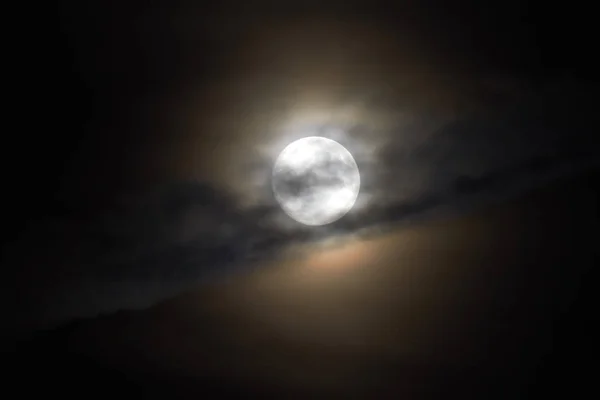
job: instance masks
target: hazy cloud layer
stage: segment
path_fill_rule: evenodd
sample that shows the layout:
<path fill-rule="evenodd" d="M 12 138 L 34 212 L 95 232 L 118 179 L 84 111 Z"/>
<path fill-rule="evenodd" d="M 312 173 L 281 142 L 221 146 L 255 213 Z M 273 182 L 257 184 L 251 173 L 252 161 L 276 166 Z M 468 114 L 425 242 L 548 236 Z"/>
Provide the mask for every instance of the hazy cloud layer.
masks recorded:
<path fill-rule="evenodd" d="M 256 261 L 270 259 L 289 244 L 314 241 L 332 235 L 358 233 L 364 228 L 394 225 L 415 217 L 467 210 L 473 205 L 500 198 L 505 194 L 523 191 L 539 182 L 598 164 L 598 152 L 588 133 L 580 130 L 595 121 L 593 115 L 579 115 L 576 120 L 571 119 L 578 112 L 568 111 L 569 119 L 550 107 L 536 111 L 522 107 L 508 113 L 455 122 L 443 128 L 428 141 L 408 151 L 390 146 L 380 151 L 378 168 L 389 180 L 377 183 L 393 193 L 408 179 L 420 179 L 422 190 L 412 192 L 401 201 L 389 201 L 395 197 L 375 198 L 368 206 L 328 226 L 309 228 L 292 223 L 274 203 L 242 209 L 236 199 L 216 188 L 200 182 L 177 183 L 158 188 L 152 193 L 138 193 L 118 201 L 94 215 L 84 216 L 62 212 L 31 229 L 6 254 L 18 278 L 19 298 L 39 321 L 61 320 L 76 316 L 91 316 L 124 308 L 145 307 L 206 280 L 250 271 Z"/>

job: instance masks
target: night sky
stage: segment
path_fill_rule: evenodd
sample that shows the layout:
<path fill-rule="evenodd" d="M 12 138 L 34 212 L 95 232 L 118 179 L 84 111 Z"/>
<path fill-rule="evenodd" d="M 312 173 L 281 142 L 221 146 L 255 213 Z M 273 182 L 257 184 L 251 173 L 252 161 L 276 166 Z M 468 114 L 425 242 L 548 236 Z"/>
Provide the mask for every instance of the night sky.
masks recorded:
<path fill-rule="evenodd" d="M 552 394 L 577 398 L 593 389 L 595 295 L 590 272 L 598 261 L 598 201 L 600 149 L 594 137 L 599 127 L 595 16 L 576 2 L 558 5 L 520 1 L 288 2 L 99 1 L 52 2 L 13 32 L 16 72 L 5 75 L 18 89 L 7 97 L 16 108 L 16 122 L 3 139 L 2 338 L 2 357 L 22 395 L 29 390 L 64 398 L 124 395 L 135 398 L 437 398 L 510 399 Z M 309 135 L 336 139 L 353 154 L 361 174 L 361 189 L 355 206 L 345 217 L 325 226 L 303 226 L 284 214 L 272 193 L 272 168 L 278 154 L 292 141 Z"/>

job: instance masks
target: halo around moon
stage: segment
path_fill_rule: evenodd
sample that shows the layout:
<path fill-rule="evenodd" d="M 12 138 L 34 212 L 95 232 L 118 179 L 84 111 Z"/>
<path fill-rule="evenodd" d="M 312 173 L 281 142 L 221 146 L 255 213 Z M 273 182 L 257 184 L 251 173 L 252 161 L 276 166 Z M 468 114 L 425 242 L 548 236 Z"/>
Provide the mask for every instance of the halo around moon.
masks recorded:
<path fill-rule="evenodd" d="M 336 141 L 327 138 L 314 136 L 300 139 L 289 144 L 279 155 L 274 165 L 272 179 L 272 186 L 275 197 L 285 213 L 295 220 L 303 224 L 313 226 L 329 224 L 341 218 L 349 212 L 355 204 L 360 188 L 360 175 L 358 167 L 354 159 L 348 150 Z"/>

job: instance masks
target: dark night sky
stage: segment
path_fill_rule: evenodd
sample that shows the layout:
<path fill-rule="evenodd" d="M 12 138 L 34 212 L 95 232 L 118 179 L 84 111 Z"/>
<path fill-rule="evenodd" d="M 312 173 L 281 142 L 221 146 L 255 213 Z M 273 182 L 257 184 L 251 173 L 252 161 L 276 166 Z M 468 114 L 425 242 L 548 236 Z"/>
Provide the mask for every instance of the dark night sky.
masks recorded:
<path fill-rule="evenodd" d="M 5 219 L 2 247 L 2 347 L 14 355 L 4 358 L 26 388 L 46 387 L 46 393 L 82 397 L 74 382 L 84 382 L 96 395 L 122 393 L 144 398 L 179 398 L 253 394 L 278 398 L 441 398 L 528 398 L 536 394 L 559 393 L 573 397 L 591 388 L 592 321 L 595 317 L 590 272 L 599 255 L 596 246 L 599 148 L 593 139 L 598 127 L 594 16 L 575 2 L 555 6 L 517 1 L 489 2 L 297 2 L 221 2 L 218 6 L 183 0 L 166 2 L 98 1 L 52 3 L 15 32 L 15 129 L 3 139 Z M 361 192 L 354 210 L 335 223 L 319 228 L 302 227 L 287 217 L 272 198 L 270 178 L 274 158 L 291 140 L 312 134 L 336 139 L 353 154 L 361 172 Z"/>

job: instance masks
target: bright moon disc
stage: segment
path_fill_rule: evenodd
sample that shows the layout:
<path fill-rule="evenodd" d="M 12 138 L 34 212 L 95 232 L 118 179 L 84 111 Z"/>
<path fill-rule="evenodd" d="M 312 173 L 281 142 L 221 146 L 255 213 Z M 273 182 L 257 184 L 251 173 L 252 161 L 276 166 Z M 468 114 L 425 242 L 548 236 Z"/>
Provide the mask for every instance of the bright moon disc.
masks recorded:
<path fill-rule="evenodd" d="M 287 215 L 301 223 L 314 226 L 329 224 L 343 217 L 354 205 L 360 189 L 360 176 L 357 164 L 348 150 L 336 141 L 322 137 L 307 137 L 297 140 L 289 145 L 281 152 L 276 161 L 273 169 L 272 184 L 275 197 Z"/>

